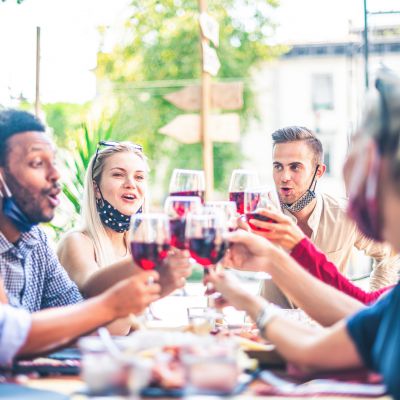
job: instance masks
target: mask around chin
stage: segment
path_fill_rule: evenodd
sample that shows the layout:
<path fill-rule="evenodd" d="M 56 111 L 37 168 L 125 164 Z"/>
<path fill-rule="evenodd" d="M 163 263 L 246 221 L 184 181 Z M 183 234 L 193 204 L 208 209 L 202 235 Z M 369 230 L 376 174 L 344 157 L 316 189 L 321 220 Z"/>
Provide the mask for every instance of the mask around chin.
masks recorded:
<path fill-rule="evenodd" d="M 38 224 L 36 222 L 32 222 L 26 214 L 20 208 L 15 201 L 13 197 L 4 197 L 2 204 L 2 211 L 5 216 L 9 218 L 17 229 L 21 232 L 27 232 L 29 231 Z"/>
<path fill-rule="evenodd" d="M 379 213 L 378 195 L 379 183 L 379 173 L 381 165 L 381 160 L 375 142 L 371 140 L 369 152 L 370 158 L 370 166 L 364 169 L 365 173 L 364 183 L 356 182 L 356 179 L 363 179 L 360 174 L 355 168 L 362 166 L 362 161 L 359 165 L 356 161 L 353 165 L 352 175 L 350 181 L 350 186 L 355 186 L 359 190 L 350 190 L 348 208 L 348 214 L 354 221 L 361 232 L 366 236 L 376 241 L 383 241 L 382 234 L 381 220 Z"/>

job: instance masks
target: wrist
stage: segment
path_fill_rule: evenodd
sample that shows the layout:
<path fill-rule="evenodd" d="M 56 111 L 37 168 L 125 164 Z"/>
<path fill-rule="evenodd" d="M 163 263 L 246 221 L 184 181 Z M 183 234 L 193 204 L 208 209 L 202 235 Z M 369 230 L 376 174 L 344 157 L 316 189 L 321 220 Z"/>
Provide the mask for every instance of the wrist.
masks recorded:
<path fill-rule="evenodd" d="M 278 317 L 279 313 L 280 307 L 279 307 L 272 303 L 267 302 L 262 308 L 259 312 L 255 321 L 257 327 L 259 331 L 259 335 L 265 339 L 268 339 L 267 334 L 267 330 L 268 326 L 277 315 Z"/>
<path fill-rule="evenodd" d="M 111 322 L 119 317 L 117 310 L 118 310 L 118 302 L 116 297 L 113 292 L 108 291 L 98 296 L 97 300 L 98 300 L 97 308 L 100 310 L 106 322 Z"/>

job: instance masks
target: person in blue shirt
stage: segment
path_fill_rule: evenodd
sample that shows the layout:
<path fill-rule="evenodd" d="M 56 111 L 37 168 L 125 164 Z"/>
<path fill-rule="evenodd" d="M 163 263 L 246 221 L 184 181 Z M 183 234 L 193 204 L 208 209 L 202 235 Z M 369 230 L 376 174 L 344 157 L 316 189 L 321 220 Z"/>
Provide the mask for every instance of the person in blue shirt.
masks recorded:
<path fill-rule="evenodd" d="M 358 312 L 352 316 L 340 321 L 326 329 L 316 330 L 297 321 L 285 319 L 279 308 L 260 297 L 247 293 L 226 273 L 211 271 L 205 279 L 213 284 L 215 290 L 223 294 L 223 300 L 238 308 L 246 311 L 256 322 L 261 334 L 273 343 L 284 358 L 307 371 L 357 368 L 364 366 L 381 374 L 388 391 L 396 399 L 400 399 L 400 287 L 399 283 L 375 305 L 368 307 L 360 305 Z M 344 175 L 349 195 L 349 214 L 363 233 L 374 240 L 387 241 L 399 254 L 400 250 L 400 79 L 387 69 L 380 71 L 377 78 L 375 96 L 371 101 L 363 123 L 358 133 L 354 138 L 349 156 L 344 167 Z M 298 264 L 283 250 L 277 248 L 261 236 L 242 230 L 231 234 L 230 261 L 241 268 L 252 265 L 253 269 L 268 264 L 280 265 L 286 269 Z M 300 275 L 293 279 L 295 284 L 301 286 L 301 274 L 308 273 L 297 268 Z M 326 286 L 326 297 L 337 289 Z M 304 296 L 312 298 L 313 290 L 304 290 Z M 314 278 L 316 288 L 325 284 Z"/>

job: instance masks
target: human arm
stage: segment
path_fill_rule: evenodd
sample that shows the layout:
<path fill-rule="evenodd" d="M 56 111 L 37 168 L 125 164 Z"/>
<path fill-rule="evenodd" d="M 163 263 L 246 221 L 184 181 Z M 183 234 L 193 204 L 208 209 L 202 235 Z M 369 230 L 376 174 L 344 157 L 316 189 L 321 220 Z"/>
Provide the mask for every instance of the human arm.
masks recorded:
<path fill-rule="evenodd" d="M 315 330 L 296 321 L 286 319 L 279 315 L 279 310 L 276 316 L 273 316 L 265 327 L 263 334 L 273 343 L 284 358 L 305 370 L 326 370 L 340 368 L 349 368 L 362 366 L 362 362 L 343 322 L 336 323 L 333 327 L 321 330 Z M 211 282 L 216 290 L 221 293 L 228 303 L 239 309 L 246 311 L 255 322 L 262 311 L 268 304 L 264 299 L 246 292 L 238 283 L 226 276 L 224 272 L 217 273 L 211 270 L 206 280 Z"/>
<path fill-rule="evenodd" d="M 370 276 L 370 290 L 372 291 L 396 284 L 399 278 L 400 260 L 399 255 L 395 254 L 389 244 L 376 242 L 364 236 L 359 230 L 355 228 L 356 232 L 356 236 L 355 247 L 362 251 L 373 259 L 373 269 Z"/>
<path fill-rule="evenodd" d="M 127 317 L 130 313 L 139 314 L 151 303 L 159 298 L 160 286 L 157 282 L 148 286 L 147 281 L 151 275 L 154 280 L 158 280 L 158 274 L 153 271 L 142 271 L 134 277 L 121 281 L 100 295 L 75 305 L 44 310 L 32 314 L 31 326 L 25 342 L 17 353 L 21 356 L 36 354 L 64 345 L 80 335 L 91 332 L 96 328 L 107 324 L 118 318 Z"/>
<path fill-rule="evenodd" d="M 291 257 L 286 253 L 270 243 L 264 238 L 242 230 L 239 230 L 230 235 L 229 239 L 232 244 L 229 253 L 230 263 L 240 269 L 255 271 L 263 271 L 269 273 L 275 283 L 297 306 L 301 308 L 312 318 L 324 326 L 329 326 L 363 308 L 363 304 L 347 295 L 337 290 L 314 277 L 306 271 Z"/>
<path fill-rule="evenodd" d="M 60 244 L 58 250 L 58 254 L 61 263 L 68 272 L 71 279 L 75 281 L 83 294 L 87 297 L 91 297 L 102 292 L 113 284 L 119 281 L 135 274 L 142 269 L 134 265 L 131 255 L 104 268 L 99 268 L 95 258 L 93 243 L 88 236 L 80 232 L 73 232 L 66 237 Z M 186 277 L 190 276 L 191 270 L 188 252 L 177 251 L 170 251 L 167 258 L 163 264 L 157 267 L 157 270 L 160 274 L 160 284 L 162 288 L 161 297 L 165 296 L 176 289 L 184 286 Z"/>
<path fill-rule="evenodd" d="M 364 304 L 368 304 L 375 301 L 384 293 L 393 287 L 393 285 L 369 292 L 363 290 L 352 283 L 348 278 L 341 274 L 335 265 L 327 259 L 326 255 L 318 249 L 316 247 L 309 239 L 305 237 L 293 248 L 290 254 L 304 269 L 320 280 L 330 285 L 356 299 Z"/>

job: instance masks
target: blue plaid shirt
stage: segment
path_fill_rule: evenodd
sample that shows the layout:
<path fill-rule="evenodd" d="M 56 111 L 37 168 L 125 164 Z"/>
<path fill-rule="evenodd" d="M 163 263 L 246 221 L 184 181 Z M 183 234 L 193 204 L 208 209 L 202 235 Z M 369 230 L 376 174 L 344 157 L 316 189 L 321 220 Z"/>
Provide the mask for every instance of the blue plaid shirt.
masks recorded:
<path fill-rule="evenodd" d="M 76 285 L 69 277 L 65 270 L 61 265 L 56 255 L 50 246 L 46 235 L 39 227 L 33 227 L 29 232 L 21 234 L 19 241 L 14 245 L 7 240 L 0 231 L 0 274 L 2 278 L 10 305 L 34 312 L 45 308 L 62 306 L 76 303 L 82 301 L 82 297 Z"/>

